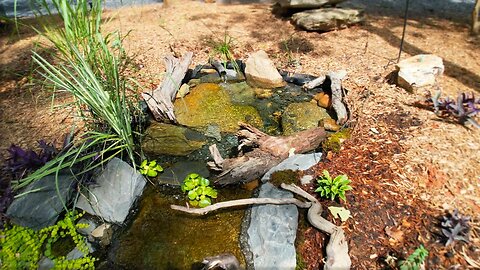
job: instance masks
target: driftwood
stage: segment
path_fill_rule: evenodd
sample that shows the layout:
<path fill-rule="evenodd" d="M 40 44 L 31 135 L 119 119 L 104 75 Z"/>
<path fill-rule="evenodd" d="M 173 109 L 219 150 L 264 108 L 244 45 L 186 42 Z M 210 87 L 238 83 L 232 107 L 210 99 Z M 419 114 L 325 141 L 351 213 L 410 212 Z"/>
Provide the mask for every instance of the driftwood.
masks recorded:
<path fill-rule="evenodd" d="M 345 70 L 341 70 L 336 72 L 329 72 L 326 76 L 322 75 L 317 78 L 306 83 L 303 86 L 304 89 L 309 90 L 313 89 L 319 86 L 324 83 L 328 76 L 331 82 L 332 102 L 332 106 L 337 115 L 337 124 L 342 125 L 348 120 L 348 115 L 345 104 L 344 105 L 343 99 L 344 95 L 342 87 L 341 81 L 347 74 Z"/>
<path fill-rule="evenodd" d="M 303 202 L 295 198 L 285 199 L 259 198 L 243 199 L 217 203 L 200 209 L 183 207 L 184 206 L 171 205 L 172 209 L 181 211 L 192 214 L 203 215 L 209 212 L 223 208 L 255 204 L 294 204 L 298 207 L 303 208 L 309 208 L 307 216 L 312 226 L 330 235 L 330 239 L 326 247 L 327 255 L 327 259 L 324 268 L 326 270 L 348 270 L 351 266 L 351 261 L 348 252 L 348 245 L 346 241 L 344 232 L 342 228 L 335 225 L 321 216 L 322 211 L 322 207 L 320 203 L 317 199 L 299 187 L 293 184 L 287 185 L 282 183 L 281 187 L 294 193 L 308 200 L 310 202 Z"/>
<path fill-rule="evenodd" d="M 476 0 L 476 1 L 472 14 L 472 33 L 475 34 L 480 34 L 480 16 L 479 18 L 480 12 L 480 0 Z"/>
<path fill-rule="evenodd" d="M 172 56 L 166 56 L 164 60 L 166 67 L 166 75 L 161 85 L 151 92 L 142 93 L 142 95 L 154 117 L 158 121 L 169 121 L 176 122 L 174 111 L 173 102 L 184 78 L 189 66 L 192 61 L 193 53 L 188 51 L 181 60 Z"/>
<path fill-rule="evenodd" d="M 287 158 L 292 151 L 297 154 L 311 151 L 317 148 L 326 137 L 326 131 L 321 127 L 319 127 L 299 132 L 293 135 L 289 136 L 276 137 L 268 135 L 254 127 L 244 123 L 240 123 L 241 130 L 237 134 L 240 139 L 240 149 L 244 146 L 258 147 L 240 157 L 222 160 L 221 164 L 219 162 L 209 163 L 210 167 L 221 171 L 215 183 L 225 185 L 240 182 L 247 182 L 259 178 L 263 175 L 271 168 L 277 165 L 282 161 Z M 214 153 L 211 147 L 212 156 L 215 156 L 219 153 Z"/>

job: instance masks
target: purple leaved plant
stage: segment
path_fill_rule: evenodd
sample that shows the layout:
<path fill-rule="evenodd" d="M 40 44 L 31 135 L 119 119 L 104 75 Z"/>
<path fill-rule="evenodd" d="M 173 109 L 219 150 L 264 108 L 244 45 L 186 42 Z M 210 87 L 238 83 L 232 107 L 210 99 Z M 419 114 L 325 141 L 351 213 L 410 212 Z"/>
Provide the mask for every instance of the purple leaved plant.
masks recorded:
<path fill-rule="evenodd" d="M 461 241 L 468 242 L 469 240 L 470 229 L 471 229 L 469 222 L 470 222 L 470 217 L 459 214 L 458 209 L 455 209 L 452 214 L 448 214 L 442 217 L 441 228 L 442 232 L 446 238 L 446 246 L 448 246 L 459 240 Z"/>
<path fill-rule="evenodd" d="M 459 94 L 456 100 L 451 99 L 448 97 L 444 98 L 440 98 L 441 94 L 439 90 L 435 95 L 427 100 L 427 102 L 431 102 L 434 108 L 434 112 L 441 117 L 447 117 L 452 116 L 456 118 L 461 124 L 469 123 L 478 128 L 480 128 L 480 124 L 473 118 L 480 114 L 480 99 L 476 99 L 473 93 L 469 94 L 467 93 L 463 93 Z"/>

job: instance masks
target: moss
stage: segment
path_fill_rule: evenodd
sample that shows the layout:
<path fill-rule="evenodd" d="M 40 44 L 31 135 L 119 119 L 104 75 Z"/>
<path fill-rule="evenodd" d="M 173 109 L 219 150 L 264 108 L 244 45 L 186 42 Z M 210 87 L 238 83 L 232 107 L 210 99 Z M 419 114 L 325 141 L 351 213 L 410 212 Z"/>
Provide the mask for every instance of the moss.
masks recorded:
<path fill-rule="evenodd" d="M 290 184 L 299 182 L 298 181 L 298 173 L 297 171 L 289 170 L 286 170 L 282 171 L 273 172 L 270 178 L 270 183 L 271 183 L 276 186 L 280 186 L 281 183 Z"/>
<path fill-rule="evenodd" d="M 307 269 L 305 262 L 304 262 L 303 258 L 300 253 L 297 252 L 296 255 L 296 265 L 295 270 L 302 270 Z"/>
<path fill-rule="evenodd" d="M 350 129 L 343 129 L 329 136 L 322 144 L 322 148 L 325 152 L 332 151 L 336 153 L 340 152 L 341 146 L 346 139 L 350 138 L 351 133 Z"/>

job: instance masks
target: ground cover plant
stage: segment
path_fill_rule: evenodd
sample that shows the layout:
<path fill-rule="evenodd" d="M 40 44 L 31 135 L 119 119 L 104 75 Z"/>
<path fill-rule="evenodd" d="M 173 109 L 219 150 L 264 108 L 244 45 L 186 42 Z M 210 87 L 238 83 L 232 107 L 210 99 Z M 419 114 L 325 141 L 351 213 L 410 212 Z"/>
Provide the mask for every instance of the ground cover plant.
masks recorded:
<path fill-rule="evenodd" d="M 431 103 L 433 107 L 434 111 L 438 116 L 443 118 L 452 117 L 456 119 L 459 123 L 464 124 L 468 123 L 471 124 L 477 128 L 480 128 L 480 124 L 473 118 L 479 114 L 480 114 L 480 99 L 475 97 L 474 93 L 462 93 L 457 96 L 456 100 L 449 97 L 441 98 L 441 93 L 439 90 L 436 94 L 427 100 L 427 101 Z"/>
<path fill-rule="evenodd" d="M 349 184 L 351 182 L 346 175 L 340 175 L 334 178 L 332 178 L 327 170 L 323 170 L 323 175 L 317 178 L 318 187 L 315 192 L 319 193 L 321 197 L 327 198 L 333 201 L 338 197 L 346 201 L 345 191 L 352 190 L 352 188 Z"/>
<path fill-rule="evenodd" d="M 405 260 L 400 262 L 399 264 L 400 270 L 421 270 L 425 261 L 428 256 L 428 250 L 425 249 L 423 245 L 421 245 Z"/>
<path fill-rule="evenodd" d="M 207 179 L 195 173 L 187 175 L 181 187 L 182 191 L 187 193 L 187 196 L 189 200 L 189 204 L 193 206 L 197 206 L 201 208 L 211 205 L 212 202 L 211 199 L 217 198 L 217 191 L 209 186 L 211 182 Z"/>

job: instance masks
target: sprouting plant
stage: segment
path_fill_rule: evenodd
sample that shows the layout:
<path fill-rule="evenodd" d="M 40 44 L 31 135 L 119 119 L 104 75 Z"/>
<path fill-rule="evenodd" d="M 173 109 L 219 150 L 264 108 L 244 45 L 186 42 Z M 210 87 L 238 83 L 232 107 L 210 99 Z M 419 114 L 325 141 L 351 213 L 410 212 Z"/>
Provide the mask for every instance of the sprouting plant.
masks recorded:
<path fill-rule="evenodd" d="M 193 206 L 197 206 L 202 208 L 211 205 L 211 198 L 217 198 L 217 191 L 209 186 L 211 182 L 207 179 L 195 173 L 190 173 L 185 179 L 181 187 L 182 191 L 186 192 L 189 200 L 189 204 Z"/>
<path fill-rule="evenodd" d="M 427 102 L 431 102 L 433 106 L 435 112 L 438 116 L 443 117 L 447 117 L 452 116 L 456 118 L 461 124 L 470 123 L 476 127 L 480 129 L 480 124 L 472 118 L 480 113 L 480 99 L 476 99 L 473 93 L 470 94 L 464 93 L 459 94 L 456 100 L 451 99 L 448 97 L 444 99 L 440 97 L 442 92 L 437 91 L 434 96 L 428 99 Z"/>
<path fill-rule="evenodd" d="M 84 223 L 75 224 L 75 221 L 80 218 L 83 214 L 77 214 L 73 212 L 68 212 L 63 220 L 58 221 L 55 225 L 47 227 L 38 231 L 28 228 L 15 225 L 9 228 L 0 231 L 0 243 L 2 247 L 0 251 L 0 260 L 2 263 L 2 269 L 36 269 L 42 256 L 45 256 L 50 259 L 55 263 L 54 269 L 93 269 L 96 258 L 89 255 L 89 249 L 83 236 L 77 233 L 77 229 L 84 228 L 89 225 Z M 65 256 L 57 256 L 53 254 L 52 249 L 59 238 L 70 237 L 76 246 L 82 253 L 87 255 L 77 259 L 67 260 Z"/>
<path fill-rule="evenodd" d="M 139 170 L 141 174 L 146 175 L 150 177 L 155 177 L 157 176 L 159 172 L 163 172 L 163 168 L 158 164 L 157 164 L 156 160 L 153 160 L 149 162 L 147 160 L 143 160 L 143 161 L 140 166 L 140 168 Z"/>
<path fill-rule="evenodd" d="M 333 201 L 337 196 L 346 201 L 345 192 L 353 188 L 348 184 L 351 182 L 346 175 L 340 175 L 332 179 L 328 171 L 323 169 L 323 176 L 317 178 L 318 188 L 314 191 L 320 194 L 321 197 L 329 198 Z"/>
<path fill-rule="evenodd" d="M 222 40 L 217 40 L 213 39 L 208 41 L 209 46 L 211 46 L 215 55 L 217 55 L 221 59 L 226 69 L 227 62 L 230 62 L 233 66 L 233 67 L 238 73 L 240 70 L 240 68 L 236 62 L 236 60 L 232 52 L 233 47 L 234 45 L 235 39 L 231 36 L 225 31 L 224 35 Z"/>
<path fill-rule="evenodd" d="M 455 209 L 452 214 L 448 214 L 442 217 L 441 228 L 442 232 L 447 239 L 446 244 L 444 245 L 448 246 L 452 244 L 457 240 L 468 242 L 469 240 L 469 235 L 471 227 L 469 226 L 470 217 L 459 214 L 458 209 Z"/>
<path fill-rule="evenodd" d="M 399 262 L 399 264 L 400 270 L 421 270 L 425 260 L 428 256 L 428 250 L 425 249 L 423 245 L 420 245 L 406 260 L 402 261 Z"/>

